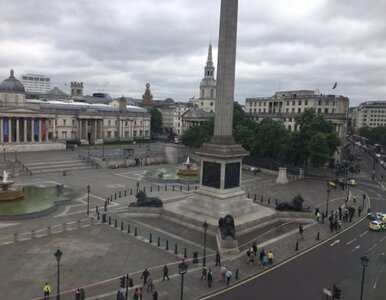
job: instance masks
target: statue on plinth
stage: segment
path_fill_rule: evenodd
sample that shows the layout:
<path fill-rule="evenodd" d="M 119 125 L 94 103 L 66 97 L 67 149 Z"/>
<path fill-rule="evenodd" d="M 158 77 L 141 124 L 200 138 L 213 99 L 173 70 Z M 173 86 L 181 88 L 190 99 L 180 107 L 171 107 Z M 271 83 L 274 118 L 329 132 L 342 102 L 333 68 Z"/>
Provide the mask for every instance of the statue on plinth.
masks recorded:
<path fill-rule="evenodd" d="M 303 211 L 303 204 L 304 200 L 301 196 L 300 194 L 293 198 L 291 202 L 286 201 L 284 202 L 279 203 L 276 207 L 276 210 L 283 211 Z"/>
<path fill-rule="evenodd" d="M 129 207 L 162 207 L 163 205 L 162 200 L 158 197 L 147 197 L 146 193 L 142 190 L 140 190 L 136 193 L 135 197 L 136 195 L 137 202 L 129 204 Z"/>
<path fill-rule="evenodd" d="M 229 236 L 235 239 L 235 226 L 234 219 L 231 215 L 227 215 L 224 217 L 220 217 L 218 223 L 219 223 L 218 227 L 221 234 L 222 239 L 225 239 Z"/>

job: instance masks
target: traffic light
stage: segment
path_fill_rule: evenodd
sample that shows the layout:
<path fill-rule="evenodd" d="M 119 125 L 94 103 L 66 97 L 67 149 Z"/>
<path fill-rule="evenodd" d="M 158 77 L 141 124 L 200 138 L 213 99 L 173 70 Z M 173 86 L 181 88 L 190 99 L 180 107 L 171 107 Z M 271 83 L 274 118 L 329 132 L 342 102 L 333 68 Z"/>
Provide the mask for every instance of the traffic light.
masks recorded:
<path fill-rule="evenodd" d="M 341 297 L 341 289 L 339 289 L 334 283 L 333 288 L 333 299 L 340 299 Z"/>
<path fill-rule="evenodd" d="M 133 287 L 134 286 L 133 281 L 133 279 L 132 278 L 128 278 L 128 285 L 129 287 Z"/>
<path fill-rule="evenodd" d="M 125 288 L 126 286 L 126 276 L 122 276 L 121 278 L 120 276 L 120 286 L 121 288 Z"/>

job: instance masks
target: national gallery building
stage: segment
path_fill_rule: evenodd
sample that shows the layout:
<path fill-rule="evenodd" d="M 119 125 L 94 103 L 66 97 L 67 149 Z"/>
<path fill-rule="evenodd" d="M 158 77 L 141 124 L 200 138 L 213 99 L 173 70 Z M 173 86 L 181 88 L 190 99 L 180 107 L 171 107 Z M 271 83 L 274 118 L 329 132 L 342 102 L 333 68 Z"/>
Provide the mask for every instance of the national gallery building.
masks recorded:
<path fill-rule="evenodd" d="M 61 149 L 65 148 L 66 141 L 78 141 L 82 144 L 102 144 L 106 142 L 121 141 L 128 141 L 150 139 L 150 115 L 145 108 L 128 105 L 123 97 L 119 102 L 119 106 L 115 107 L 104 104 L 91 104 L 82 102 L 50 100 L 45 101 L 35 99 L 27 101 L 24 85 L 15 77 L 12 69 L 9 77 L 0 83 L 0 143 L 6 149 L 12 151 L 31 151 Z"/>

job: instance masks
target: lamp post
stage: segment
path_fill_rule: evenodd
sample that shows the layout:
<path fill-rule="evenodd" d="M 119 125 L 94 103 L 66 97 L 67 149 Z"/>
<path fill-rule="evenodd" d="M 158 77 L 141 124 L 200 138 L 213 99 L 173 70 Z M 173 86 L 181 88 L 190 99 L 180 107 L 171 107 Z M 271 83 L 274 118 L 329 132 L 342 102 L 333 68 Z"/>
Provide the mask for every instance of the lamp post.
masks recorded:
<path fill-rule="evenodd" d="M 89 215 L 89 197 L 90 191 L 90 187 L 88 184 L 87 189 L 87 194 L 88 192 L 87 199 L 87 215 Z"/>
<path fill-rule="evenodd" d="M 184 280 L 184 276 L 187 272 L 188 264 L 185 263 L 184 258 L 181 263 L 178 265 L 179 271 L 180 276 L 181 274 L 181 294 L 180 299 L 183 300 L 183 292 Z"/>
<path fill-rule="evenodd" d="M 206 264 L 206 244 L 207 230 L 209 225 L 208 224 L 205 219 L 205 221 L 202 226 L 203 226 L 204 232 L 204 241 L 203 258 L 203 265 L 205 268 Z"/>
<path fill-rule="evenodd" d="M 327 193 L 326 206 L 326 211 L 325 215 L 327 218 L 328 214 L 328 209 L 329 203 L 330 189 L 327 189 Z"/>
<path fill-rule="evenodd" d="M 370 259 L 367 257 L 367 253 L 365 251 L 365 254 L 361 257 L 360 258 L 363 269 L 362 270 L 362 274 L 361 289 L 360 300 L 363 300 L 363 295 L 364 283 L 365 273 L 365 269 L 367 266 Z"/>
<path fill-rule="evenodd" d="M 56 299 L 59 300 L 60 300 L 60 263 L 61 257 L 63 253 L 58 248 L 54 255 L 57 261 L 57 295 Z"/>

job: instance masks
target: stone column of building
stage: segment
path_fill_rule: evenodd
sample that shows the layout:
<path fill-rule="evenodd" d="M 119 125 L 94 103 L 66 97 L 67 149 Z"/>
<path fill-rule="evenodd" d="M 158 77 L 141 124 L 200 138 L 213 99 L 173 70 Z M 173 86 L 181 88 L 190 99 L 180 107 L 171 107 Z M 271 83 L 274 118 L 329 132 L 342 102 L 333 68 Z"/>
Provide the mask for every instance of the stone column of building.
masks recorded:
<path fill-rule="evenodd" d="M 33 143 L 35 142 L 34 133 L 34 118 L 29 119 L 31 120 L 31 142 Z"/>
<path fill-rule="evenodd" d="M 21 119 L 17 118 L 16 119 L 16 143 L 19 143 L 20 141 L 19 137 L 20 133 L 20 129 L 19 120 Z"/>
<path fill-rule="evenodd" d="M 98 138 L 97 135 L 97 127 L 98 121 L 96 118 L 94 121 L 94 134 L 93 132 L 94 137 L 94 141 Z"/>
<path fill-rule="evenodd" d="M 38 139 L 39 143 L 43 142 L 42 141 L 42 119 L 39 119 L 38 122 L 39 126 Z"/>
<path fill-rule="evenodd" d="M 4 142 L 4 138 L 3 125 L 3 118 L 0 118 L 0 142 L 2 143 Z"/>
<path fill-rule="evenodd" d="M 27 141 L 27 118 L 24 117 L 23 132 L 23 142 L 26 143 Z"/>
<path fill-rule="evenodd" d="M 126 120 L 122 120 L 122 138 L 125 138 L 125 124 Z"/>
<path fill-rule="evenodd" d="M 8 133 L 8 143 L 12 143 L 13 142 L 12 135 L 12 119 L 11 116 L 8 120 L 9 127 L 8 130 L 9 130 Z"/>
<path fill-rule="evenodd" d="M 85 124 L 85 138 L 87 141 L 87 143 L 89 143 L 88 134 L 88 119 L 86 119 L 84 120 Z"/>
<path fill-rule="evenodd" d="M 56 136 L 56 127 L 55 120 L 57 120 L 53 118 L 52 120 L 51 118 L 51 121 L 53 125 L 53 134 L 52 135 L 54 141 L 57 137 Z"/>

